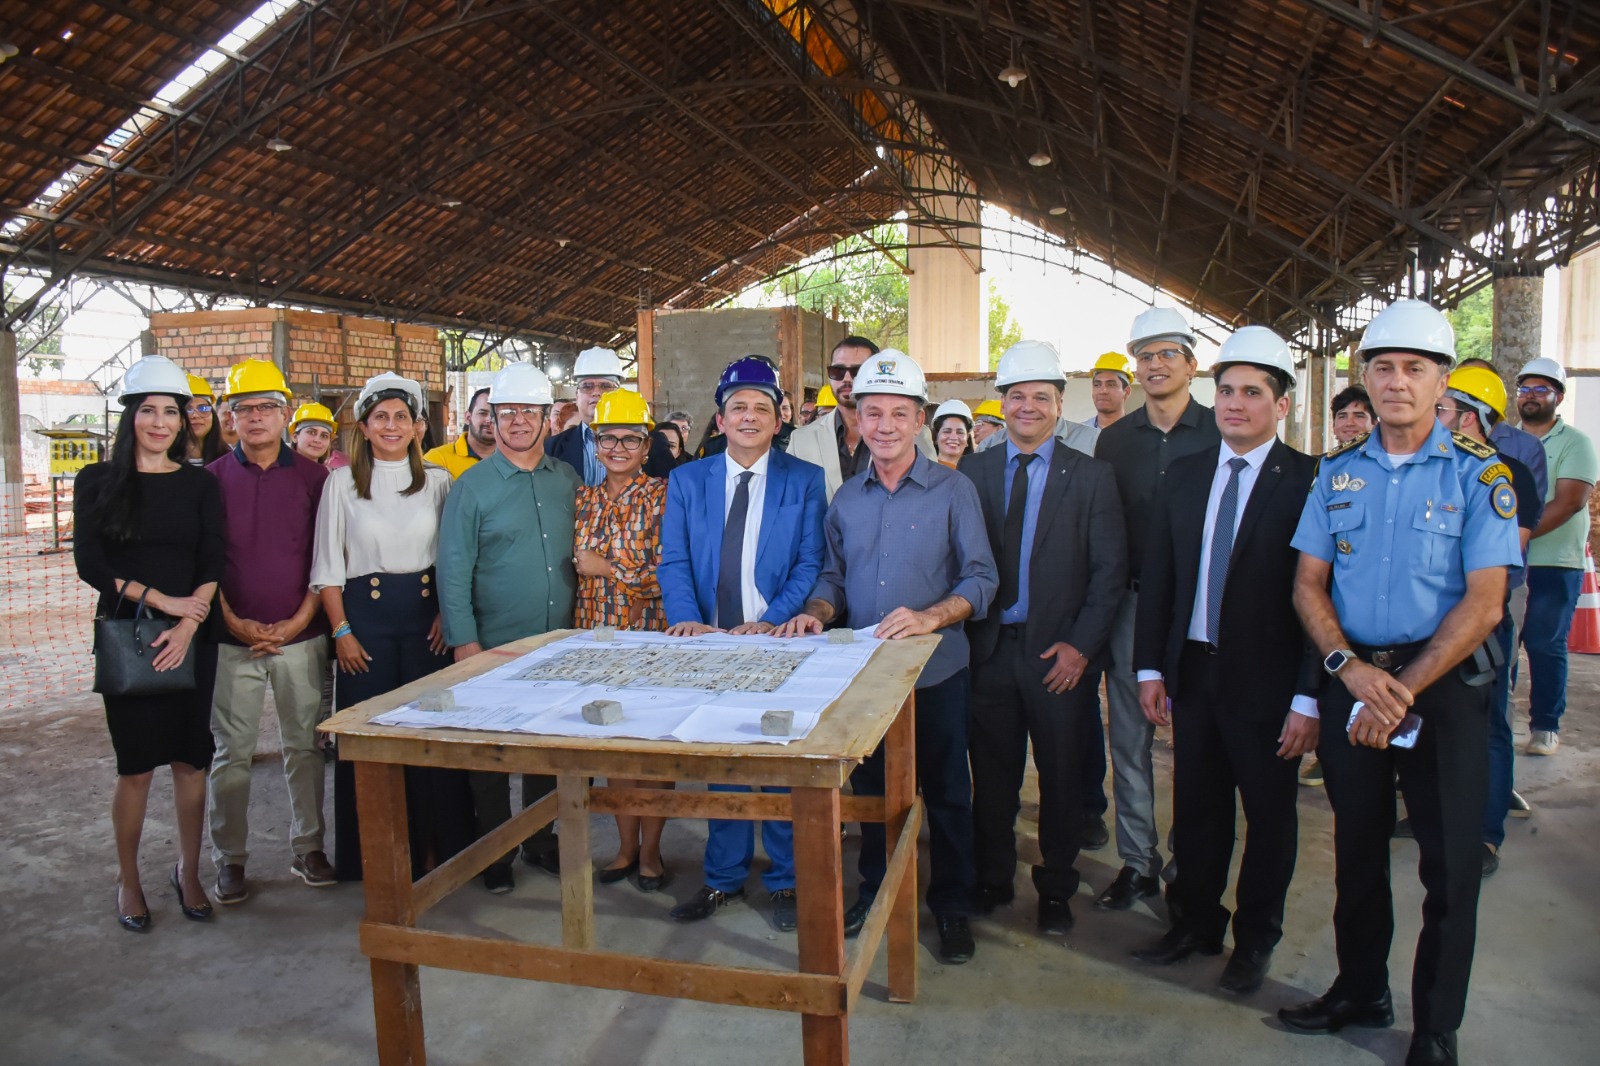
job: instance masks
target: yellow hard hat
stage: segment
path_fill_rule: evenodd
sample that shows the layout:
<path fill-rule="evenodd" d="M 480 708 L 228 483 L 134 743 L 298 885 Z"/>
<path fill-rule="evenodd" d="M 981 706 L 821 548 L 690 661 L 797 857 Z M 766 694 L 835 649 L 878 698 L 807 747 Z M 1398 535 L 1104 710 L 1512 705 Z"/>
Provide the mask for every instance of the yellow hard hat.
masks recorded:
<path fill-rule="evenodd" d="M 656 427 L 651 418 L 648 404 L 639 393 L 626 389 L 616 389 L 602 395 L 596 406 L 595 414 L 589 425 L 593 427 L 625 425 L 643 425 L 648 432 Z"/>
<path fill-rule="evenodd" d="M 816 409 L 820 411 L 826 408 L 833 408 L 837 406 L 837 401 L 833 391 L 830 385 L 824 384 L 818 392 L 815 402 Z"/>
<path fill-rule="evenodd" d="M 325 424 L 331 431 L 337 428 L 335 417 L 332 411 L 326 406 L 320 403 L 313 402 L 303 404 L 297 409 L 289 424 L 289 433 L 292 437 L 304 423 L 316 423 Z"/>
<path fill-rule="evenodd" d="M 266 360 L 246 359 L 234 365 L 227 374 L 226 391 L 228 398 L 240 395 L 263 393 L 279 393 L 286 403 L 293 397 L 282 373 L 276 365 Z"/>
<path fill-rule="evenodd" d="M 1109 371 L 1121 374 L 1130 384 L 1134 378 L 1126 355 L 1120 352 L 1108 351 L 1097 359 L 1091 371 L 1091 377 L 1095 372 L 1104 371 Z"/>
<path fill-rule="evenodd" d="M 1000 401 L 993 399 L 982 401 L 973 411 L 974 420 L 990 420 L 1003 423 L 1004 418 Z"/>
<path fill-rule="evenodd" d="M 187 377 L 192 397 L 214 397 L 214 392 L 209 382 L 205 379 L 189 373 Z"/>
<path fill-rule="evenodd" d="M 1448 380 L 1448 388 L 1486 405 L 1494 412 L 1497 418 L 1504 418 L 1507 400 L 1507 392 L 1503 380 L 1493 371 L 1482 367 L 1470 366 L 1452 371 Z"/>

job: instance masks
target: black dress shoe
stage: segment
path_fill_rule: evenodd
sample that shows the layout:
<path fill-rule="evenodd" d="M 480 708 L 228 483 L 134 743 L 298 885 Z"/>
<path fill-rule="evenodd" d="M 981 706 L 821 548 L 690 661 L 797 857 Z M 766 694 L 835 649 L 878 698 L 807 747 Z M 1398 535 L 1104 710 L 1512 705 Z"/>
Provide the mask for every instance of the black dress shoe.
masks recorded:
<path fill-rule="evenodd" d="M 968 917 L 964 915 L 935 916 L 939 939 L 939 954 L 942 961 L 951 964 L 962 964 L 971 960 L 975 951 L 975 946 Z"/>
<path fill-rule="evenodd" d="M 121 914 L 120 887 L 114 891 L 114 906 L 118 923 L 123 929 L 136 933 L 150 933 L 152 926 L 152 920 L 148 909 L 140 913 L 130 914 Z"/>
<path fill-rule="evenodd" d="M 876 897 L 858 896 L 857 900 L 845 911 L 843 921 L 843 930 L 845 938 L 853 938 L 858 935 L 864 926 L 867 916 Z"/>
<path fill-rule="evenodd" d="M 663 863 L 661 871 L 658 875 L 646 875 L 640 872 L 635 883 L 639 891 L 645 893 L 651 893 L 659 891 L 672 880 L 669 871 Z"/>
<path fill-rule="evenodd" d="M 1068 899 L 1040 896 L 1037 915 L 1037 931 L 1043 935 L 1064 935 L 1073 929 L 1075 922 Z"/>
<path fill-rule="evenodd" d="M 791 932 L 797 928 L 797 902 L 796 893 L 793 887 L 772 892 L 770 898 L 773 907 L 771 919 L 773 925 L 778 931 Z"/>
<path fill-rule="evenodd" d="M 981 916 L 988 916 L 998 907 L 1010 904 L 1014 899 L 1015 893 L 1013 885 L 979 885 L 974 894 L 974 913 Z"/>
<path fill-rule="evenodd" d="M 1105 846 L 1110 841 L 1109 833 L 1103 816 L 1095 815 L 1084 817 L 1080 837 L 1080 846 L 1082 850 L 1091 851 L 1097 850 Z"/>
<path fill-rule="evenodd" d="M 521 859 L 527 865 L 556 877 L 560 875 L 559 847 L 557 839 L 553 835 L 546 841 L 541 839 L 536 846 L 524 845 L 521 849 Z"/>
<path fill-rule="evenodd" d="M 1158 894 L 1160 887 L 1158 878 L 1140 874 L 1134 867 L 1124 866 L 1112 883 L 1095 901 L 1095 908 L 1105 910 L 1125 910 L 1131 908 L 1138 899 L 1152 897 Z"/>
<path fill-rule="evenodd" d="M 1214 956 L 1221 954 L 1222 946 L 1220 942 L 1201 939 L 1181 927 L 1169 930 L 1164 936 L 1150 946 L 1134 950 L 1131 954 L 1138 960 L 1155 965 L 1172 965 L 1195 954 Z"/>
<path fill-rule="evenodd" d="M 1281 1021 L 1291 1029 L 1308 1033 L 1334 1033 L 1348 1025 L 1370 1028 L 1386 1028 L 1393 1025 L 1394 1017 L 1391 993 L 1386 990 L 1379 998 L 1368 1001 L 1354 1001 L 1342 998 L 1330 992 L 1317 999 L 1292 1007 L 1279 1009 L 1278 1015 Z"/>
<path fill-rule="evenodd" d="M 600 869 L 595 877 L 600 884 L 610 884 L 625 880 L 639 870 L 638 860 L 636 859 L 622 867 L 608 867 Z"/>
<path fill-rule="evenodd" d="M 730 893 L 725 893 L 705 885 L 689 900 L 673 908 L 670 912 L 670 918 L 680 922 L 689 922 L 707 919 L 714 915 L 719 908 L 729 903 L 745 900 L 745 889 L 741 887 Z"/>
<path fill-rule="evenodd" d="M 186 919 L 194 921 L 210 921 L 213 917 L 213 907 L 209 900 L 200 906 L 190 907 L 185 902 L 179 876 L 178 867 L 176 863 L 172 869 L 171 882 L 180 904 L 180 908 Z"/>
<path fill-rule="evenodd" d="M 1498 849 L 1493 845 L 1484 842 L 1482 846 L 1481 867 L 1481 877 L 1486 878 L 1497 872 L 1500 862 L 1498 855 Z"/>
<path fill-rule="evenodd" d="M 1225 993 L 1240 996 L 1253 994 L 1261 988 L 1269 969 L 1272 954 L 1270 950 L 1240 948 L 1236 947 L 1218 981 L 1218 987 Z"/>
<path fill-rule="evenodd" d="M 482 876 L 483 887 L 491 894 L 507 894 L 515 888 L 515 879 L 511 863 L 499 863 L 486 869 Z"/>
<path fill-rule="evenodd" d="M 1456 1033 L 1419 1033 L 1414 1033 L 1404 1066 L 1458 1066 Z"/>

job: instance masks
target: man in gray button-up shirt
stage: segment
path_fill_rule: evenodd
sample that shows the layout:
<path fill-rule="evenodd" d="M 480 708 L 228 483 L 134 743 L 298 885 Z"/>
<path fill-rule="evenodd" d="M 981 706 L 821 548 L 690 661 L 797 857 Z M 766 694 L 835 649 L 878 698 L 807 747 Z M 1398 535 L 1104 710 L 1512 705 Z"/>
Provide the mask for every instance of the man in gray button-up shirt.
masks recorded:
<path fill-rule="evenodd" d="M 968 644 L 961 622 L 985 615 L 999 584 L 976 490 L 969 479 L 920 455 L 915 443 L 924 420 L 925 384 L 921 370 L 904 354 L 888 349 L 867 360 L 854 386 L 862 435 L 873 455 L 870 467 L 840 487 L 824 520 L 827 548 L 823 572 L 804 612 L 780 629 L 784 635 L 815 633 L 836 620 L 886 639 L 936 633 L 941 642 L 925 666 L 916 687 L 916 758 L 931 838 L 931 873 L 926 899 L 939 927 L 941 956 L 950 963 L 967 962 L 974 950 L 968 920 L 975 877 L 970 775 L 967 760 Z M 883 824 L 863 823 L 859 898 L 846 914 L 847 936 L 860 930 L 887 867 Z M 881 747 L 851 775 L 856 795 L 884 795 L 884 767 Z"/>

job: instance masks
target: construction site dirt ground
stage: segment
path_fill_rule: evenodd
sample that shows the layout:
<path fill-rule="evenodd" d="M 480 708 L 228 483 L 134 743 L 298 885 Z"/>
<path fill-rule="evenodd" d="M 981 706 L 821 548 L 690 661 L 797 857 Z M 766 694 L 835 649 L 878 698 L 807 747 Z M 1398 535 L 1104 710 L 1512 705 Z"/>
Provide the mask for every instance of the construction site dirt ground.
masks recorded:
<path fill-rule="evenodd" d="M 308 889 L 289 873 L 286 795 L 270 723 L 253 773 L 251 898 L 203 925 L 183 920 L 166 879 L 175 855 L 170 778 L 158 773 L 144 839 L 142 874 L 155 925 L 149 936 L 128 935 L 113 922 L 114 859 L 108 814 L 114 767 L 97 697 L 86 694 L 0 712 L 0 1062 L 8 1064 L 169 1064 L 192 1066 L 372 1063 L 376 1060 L 368 971 L 356 941 L 363 903 L 360 885 Z M 1214 989 L 1223 959 L 1196 958 L 1164 970 L 1136 963 L 1128 952 L 1165 931 L 1160 904 L 1113 915 L 1094 911 L 1090 901 L 1117 872 L 1115 845 L 1082 856 L 1076 930 L 1063 939 L 1036 936 L 1027 861 L 1036 854 L 1032 803 L 1024 807 L 1017 901 L 976 925 L 977 957 L 967 966 L 942 966 L 926 912 L 921 929 L 920 998 L 910 1005 L 887 1003 L 881 955 L 849 1028 L 855 1063 L 1170 1064 L 1400 1063 L 1408 1042 L 1410 964 L 1421 915 L 1414 842 L 1392 843 L 1398 927 L 1391 959 L 1398 1026 L 1319 1037 L 1291 1035 L 1275 1020 L 1275 1009 L 1324 991 L 1334 975 L 1331 816 L 1322 789 L 1300 789 L 1301 850 L 1285 927 L 1266 988 L 1240 1001 Z M 1600 879 L 1596 700 L 1600 660 L 1575 655 L 1562 748 L 1555 758 L 1516 757 L 1517 786 L 1536 808 L 1530 821 L 1510 821 L 1501 870 L 1483 885 L 1477 956 L 1462 1044 L 1463 1062 L 1541 1065 L 1595 1062 L 1600 1039 Z M 771 1064 L 800 1062 L 800 1024 L 796 1016 L 426 969 L 421 981 L 429 1059 L 434 1064 Z M 666 912 L 699 888 L 704 823 L 675 820 L 663 843 L 673 881 L 655 896 L 622 884 L 596 887 L 598 948 L 775 968 L 795 965 L 795 936 L 772 931 L 758 875 L 750 879 L 750 901 L 693 926 L 673 924 Z M 521 864 L 514 893 L 490 897 L 475 882 L 429 914 L 430 928 L 559 942 L 558 884 Z M 616 841 L 610 818 L 595 817 L 596 862 L 606 861 Z M 1163 830 L 1170 813 L 1170 756 L 1158 742 Z M 845 868 L 853 871 L 857 839 L 852 828 Z M 1518 714 L 1518 749 L 1526 740 L 1526 714 Z"/>

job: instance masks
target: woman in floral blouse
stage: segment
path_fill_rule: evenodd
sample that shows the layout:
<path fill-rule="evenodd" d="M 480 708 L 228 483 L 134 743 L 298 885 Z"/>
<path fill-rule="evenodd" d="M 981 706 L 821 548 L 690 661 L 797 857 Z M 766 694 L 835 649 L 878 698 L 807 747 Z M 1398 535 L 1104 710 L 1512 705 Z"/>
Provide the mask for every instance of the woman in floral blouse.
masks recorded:
<path fill-rule="evenodd" d="M 646 402 L 637 393 L 617 389 L 600 398 L 591 427 L 595 435 L 597 455 L 607 472 L 602 484 L 579 488 L 575 555 L 578 583 L 574 623 L 579 629 L 605 625 L 641 631 L 665 631 L 666 619 L 656 572 L 660 557 L 660 528 L 666 500 L 666 482 L 642 473 L 653 427 Z M 637 873 L 636 887 L 648 893 L 660 889 L 667 880 L 659 849 L 665 818 L 616 815 L 620 841 L 618 855 L 597 874 L 600 883 L 615 883 Z M 615 787 L 672 788 L 672 783 L 614 779 L 609 782 Z"/>

